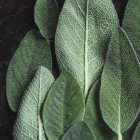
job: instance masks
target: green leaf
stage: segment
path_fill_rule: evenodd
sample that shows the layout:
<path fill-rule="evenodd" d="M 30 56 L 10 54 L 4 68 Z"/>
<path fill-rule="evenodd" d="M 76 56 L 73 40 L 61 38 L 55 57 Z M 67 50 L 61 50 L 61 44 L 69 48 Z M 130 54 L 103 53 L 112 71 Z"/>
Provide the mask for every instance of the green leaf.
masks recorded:
<path fill-rule="evenodd" d="M 100 140 L 112 140 L 113 133 L 108 127 L 103 120 L 102 117 L 99 105 L 99 92 L 100 84 L 100 80 L 98 80 L 92 87 L 89 94 L 86 105 L 84 120 L 90 128 L 91 130 L 94 134 L 97 140 L 99 139 Z"/>
<path fill-rule="evenodd" d="M 43 120 L 45 131 L 47 135 L 50 140 L 59 140 L 60 138 L 65 132 L 68 129 L 74 124 L 82 120 L 83 119 L 84 111 L 84 101 L 82 92 L 77 82 L 71 74 L 67 73 L 64 73 L 60 75 L 60 76 L 55 82 L 51 88 L 44 104 L 43 111 Z"/>
<path fill-rule="evenodd" d="M 123 140 L 132 140 L 133 135 L 135 130 L 138 123 L 136 120 L 133 125 L 123 134 Z"/>
<path fill-rule="evenodd" d="M 49 43 L 44 40 L 36 31 L 33 30 L 27 33 L 27 34 L 21 42 L 19 47 L 11 60 L 11 61 L 8 68 L 7 77 L 7 97 L 10 108 L 15 112 L 17 109 L 22 95 L 27 87 L 28 84 L 34 75 L 35 71 L 37 70 L 40 65 L 44 66 L 50 69 L 51 69 L 51 55 Z"/>
<path fill-rule="evenodd" d="M 140 140 L 140 122 L 139 122 L 137 127 L 134 133 L 132 140 Z"/>
<path fill-rule="evenodd" d="M 105 57 L 106 51 L 111 33 L 115 30 L 118 25 L 118 21 L 116 12 L 114 8 L 111 0 L 66 0 L 64 4 L 62 12 L 61 12 L 59 21 L 56 34 L 56 53 L 57 57 L 60 67 L 61 71 L 68 71 L 74 75 L 81 86 L 86 98 L 90 88 L 96 81 L 101 72 Z"/>
<path fill-rule="evenodd" d="M 139 95 L 140 87 L 140 77 L 139 64 L 137 60 L 137 57 L 132 45 L 124 31 L 120 29 L 119 34 L 117 33 L 113 36 L 108 50 L 107 57 L 101 80 L 100 103 L 102 114 L 105 121 L 110 127 L 118 136 L 118 140 L 122 140 L 122 133 L 129 129 L 132 124 L 133 124 L 140 109 L 139 107 L 140 99 L 140 93 Z"/>
<path fill-rule="evenodd" d="M 129 0 L 127 5 L 125 13 L 123 22 L 122 27 L 126 32 L 133 45 L 135 50 L 137 53 L 139 59 L 140 61 L 140 26 L 139 28 L 140 24 L 140 15 L 139 17 L 140 11 L 140 0 Z"/>
<path fill-rule="evenodd" d="M 71 127 L 65 134 L 62 138 L 61 140 L 96 140 L 94 137 L 94 136 L 89 128 L 85 122 L 81 122 L 79 123 L 78 123 Z"/>
<path fill-rule="evenodd" d="M 19 111 L 18 112 L 16 121 L 14 127 L 14 132 L 13 134 L 14 140 L 46 140 L 45 133 L 43 129 L 43 124 L 41 119 L 41 115 L 42 105 L 49 89 L 52 84 L 54 81 L 54 79 L 50 71 L 44 67 L 40 67 L 31 83 L 29 85 L 20 103 Z"/>
<path fill-rule="evenodd" d="M 51 38 L 55 36 L 56 29 L 58 21 L 59 11 L 58 6 L 56 0 L 37 0 L 36 4 L 35 5 L 35 12 L 34 14 L 35 22 L 37 25 L 43 37 L 47 38 Z"/>
<path fill-rule="evenodd" d="M 126 140 L 132 140 L 133 135 L 135 130 L 138 123 L 136 120 L 133 125 L 126 131 L 125 131 L 122 135 L 123 138 L 121 139 Z M 118 140 L 118 136 L 116 134 L 112 137 L 114 138 L 110 140 Z"/>

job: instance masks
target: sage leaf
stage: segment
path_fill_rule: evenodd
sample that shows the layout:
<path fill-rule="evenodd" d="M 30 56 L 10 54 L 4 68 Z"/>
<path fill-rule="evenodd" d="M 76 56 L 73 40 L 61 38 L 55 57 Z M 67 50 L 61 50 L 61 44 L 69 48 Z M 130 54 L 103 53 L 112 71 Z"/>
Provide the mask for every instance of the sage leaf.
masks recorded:
<path fill-rule="evenodd" d="M 125 13 L 123 22 L 122 27 L 126 32 L 127 33 L 129 38 L 131 41 L 138 56 L 138 57 L 140 61 L 140 27 L 139 29 L 140 23 L 140 17 L 139 15 L 140 11 L 139 9 L 140 5 L 140 1 L 138 0 L 129 0 L 127 5 Z"/>
<path fill-rule="evenodd" d="M 19 47 L 16 51 L 9 65 L 7 75 L 7 89 L 6 87 L 7 93 L 7 99 L 10 107 L 15 113 L 17 109 L 22 95 L 27 87 L 27 86 L 34 75 L 35 71 L 38 69 L 40 65 L 47 67 L 49 69 L 51 69 L 51 55 L 49 43 L 44 40 L 41 36 L 40 34 L 33 30 L 28 32 L 21 42 Z"/>
<path fill-rule="evenodd" d="M 85 112 L 84 120 L 90 128 L 92 132 L 93 133 L 94 133 L 96 139 L 103 140 L 112 140 L 113 133 L 108 127 L 103 120 L 102 117 L 99 104 L 99 94 L 100 84 L 100 80 L 98 80 L 92 87 L 89 93 L 88 98 L 86 103 L 86 107 Z"/>
<path fill-rule="evenodd" d="M 56 33 L 56 53 L 59 64 L 61 71 L 68 71 L 74 75 L 81 86 L 84 93 L 85 97 L 87 97 L 88 92 L 93 83 L 95 83 L 102 69 L 104 62 L 106 51 L 111 33 L 115 30 L 118 25 L 118 21 L 116 12 L 114 8 L 111 0 L 66 0 L 63 7 L 59 20 Z"/>
<path fill-rule="evenodd" d="M 134 132 L 137 126 L 138 122 L 137 119 L 132 126 L 123 134 L 123 140 L 132 140 L 132 138 L 134 134 Z"/>
<path fill-rule="evenodd" d="M 133 136 L 132 140 L 139 140 L 140 138 L 140 122 L 139 122 Z"/>
<path fill-rule="evenodd" d="M 14 140 L 46 140 L 46 138 L 45 133 L 43 129 L 43 125 L 41 117 L 41 113 L 42 105 L 49 89 L 52 84 L 54 81 L 54 79 L 50 71 L 44 67 L 40 67 L 36 73 L 34 78 L 30 84 L 29 85 L 20 103 L 19 111 L 18 112 L 16 121 L 14 127 L 14 132 L 13 134 Z"/>
<path fill-rule="evenodd" d="M 133 125 L 126 131 L 122 134 L 122 140 L 132 140 L 132 138 L 134 134 L 134 132 L 138 123 L 136 120 Z M 118 140 L 118 136 L 116 134 L 112 137 L 114 138 L 110 140 Z"/>
<path fill-rule="evenodd" d="M 45 131 L 47 135 L 48 139 L 53 140 L 59 140 L 61 137 L 65 132 L 68 129 L 74 124 L 82 120 L 84 113 L 84 101 L 82 92 L 77 82 L 74 77 L 70 74 L 65 72 L 66 73 L 62 73 L 52 86 L 49 92 L 48 96 L 45 101 L 43 109 L 43 120 Z"/>
<path fill-rule="evenodd" d="M 76 124 L 69 129 L 62 138 L 61 140 L 96 140 L 94 137 L 94 136 L 89 128 L 85 122 L 80 122 Z"/>
<path fill-rule="evenodd" d="M 36 5 L 35 3 L 35 7 L 34 14 L 35 22 L 37 25 L 43 37 L 47 38 L 51 38 L 54 37 L 55 34 L 58 21 L 59 11 L 58 5 L 56 1 L 57 0 L 37 0 Z"/>
<path fill-rule="evenodd" d="M 105 121 L 109 126 L 118 136 L 118 140 L 122 140 L 122 135 L 125 131 L 129 129 L 130 127 L 134 122 L 139 111 L 140 96 L 139 92 L 140 88 L 140 78 L 139 63 L 138 63 L 136 54 L 133 48 L 132 44 L 129 40 L 128 37 L 125 32 L 121 29 L 119 29 L 118 33 L 114 34 L 110 43 L 109 49 L 108 50 L 107 57 L 102 76 L 101 80 L 100 101 L 100 105 L 102 114 Z"/>

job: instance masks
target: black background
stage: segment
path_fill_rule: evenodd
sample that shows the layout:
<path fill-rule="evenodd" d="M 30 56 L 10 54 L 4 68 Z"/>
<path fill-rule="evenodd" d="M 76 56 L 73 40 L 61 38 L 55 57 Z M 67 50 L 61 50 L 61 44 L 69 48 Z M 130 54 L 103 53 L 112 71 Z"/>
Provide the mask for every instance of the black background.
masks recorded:
<path fill-rule="evenodd" d="M 12 140 L 12 131 L 13 125 L 15 118 L 15 114 L 12 112 L 10 110 L 7 103 L 5 89 L 5 80 L 7 68 L 10 59 L 13 54 L 18 46 L 20 41 L 29 30 L 36 27 L 34 23 L 33 13 L 34 9 L 34 5 L 36 1 L 37 0 L 0 0 L 0 139 L 3 140 Z M 120 20 L 120 24 L 121 24 L 123 17 L 125 8 L 128 0 L 113 0 L 116 9 Z M 62 6 L 63 0 L 57 0 Z"/>

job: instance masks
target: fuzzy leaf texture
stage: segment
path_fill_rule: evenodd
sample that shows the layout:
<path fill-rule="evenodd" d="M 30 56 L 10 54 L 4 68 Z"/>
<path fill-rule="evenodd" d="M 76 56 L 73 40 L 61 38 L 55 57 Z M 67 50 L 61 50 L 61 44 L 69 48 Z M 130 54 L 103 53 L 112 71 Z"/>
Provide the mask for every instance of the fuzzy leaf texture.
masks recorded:
<path fill-rule="evenodd" d="M 56 29 L 58 21 L 59 11 L 58 5 L 56 1 L 57 0 L 37 0 L 36 5 L 35 3 L 35 7 L 34 14 L 35 22 L 37 25 L 43 37 L 47 38 L 51 38 L 55 36 Z"/>
<path fill-rule="evenodd" d="M 74 124 L 82 120 L 84 113 L 84 101 L 82 92 L 77 82 L 71 74 L 67 73 L 62 73 L 52 86 L 49 92 L 48 96 L 45 101 L 43 109 L 43 120 L 45 131 L 48 137 L 48 139 L 53 140 L 59 140 L 65 132 L 68 129 Z"/>
<path fill-rule="evenodd" d="M 137 60 L 137 56 L 130 41 L 129 40 L 126 34 L 123 30 L 119 29 L 118 33 L 114 34 L 110 43 L 109 49 L 108 50 L 107 57 L 106 61 L 101 80 L 100 102 L 101 109 L 102 115 L 105 121 L 109 126 L 118 136 L 118 140 L 122 140 L 122 133 L 123 133 L 130 128 L 130 127 L 134 122 L 137 116 L 139 111 L 140 95 L 140 77 L 139 64 Z"/>
<path fill-rule="evenodd" d="M 54 79 L 50 71 L 44 67 L 40 67 L 36 73 L 34 78 L 30 84 L 29 85 L 21 101 L 16 121 L 14 127 L 14 132 L 13 134 L 14 140 L 46 140 L 46 139 L 45 133 L 43 129 L 43 124 L 41 118 L 41 113 L 42 105 L 49 89 L 52 84 L 54 81 Z"/>
<path fill-rule="evenodd" d="M 51 69 L 51 55 L 49 43 L 44 40 L 36 31 L 32 30 L 33 31 L 28 32 L 21 42 L 19 47 L 16 51 L 13 57 L 10 62 L 8 69 L 6 83 L 7 81 L 7 89 L 6 87 L 7 93 L 7 97 L 10 108 L 15 112 L 17 109 L 22 95 L 27 87 L 27 86 L 34 75 L 35 71 L 39 68 L 40 65 L 47 67 L 50 71 Z"/>
<path fill-rule="evenodd" d="M 110 36 L 118 24 L 117 14 L 114 8 L 111 0 L 66 0 L 63 7 L 62 11 L 60 15 L 59 21 L 56 34 L 56 53 L 59 64 L 61 71 L 67 71 L 71 73 L 75 76 L 81 86 L 86 98 L 90 87 L 96 82 L 97 78 L 100 74 L 104 61 L 107 47 Z"/>
<path fill-rule="evenodd" d="M 132 140 L 133 134 L 134 136 L 134 132 L 135 130 L 137 125 L 137 121 L 135 121 L 133 125 L 126 131 L 122 134 L 122 140 Z M 112 137 L 114 138 L 110 140 L 118 140 L 118 135 L 116 134 Z"/>
<path fill-rule="evenodd" d="M 140 24 L 140 1 L 138 0 L 129 0 L 127 5 L 125 13 L 123 22 L 122 27 L 126 32 L 127 33 L 129 38 L 131 41 L 138 56 L 140 62 L 140 26 L 139 28 Z"/>
<path fill-rule="evenodd" d="M 140 122 L 139 122 L 133 136 L 132 140 L 140 140 Z"/>
<path fill-rule="evenodd" d="M 100 80 L 98 80 L 92 87 L 89 93 L 89 95 L 86 103 L 86 107 L 85 111 L 84 120 L 90 128 L 92 132 L 93 133 L 94 133 L 96 139 L 99 140 L 112 140 L 113 136 L 113 133 L 108 127 L 103 120 L 102 117 L 99 104 L 99 94 L 100 84 Z"/>
<path fill-rule="evenodd" d="M 91 131 L 90 129 L 85 122 L 82 122 L 78 123 L 71 127 L 65 134 L 62 138 L 61 140 L 96 140 L 94 137 L 94 136 Z"/>

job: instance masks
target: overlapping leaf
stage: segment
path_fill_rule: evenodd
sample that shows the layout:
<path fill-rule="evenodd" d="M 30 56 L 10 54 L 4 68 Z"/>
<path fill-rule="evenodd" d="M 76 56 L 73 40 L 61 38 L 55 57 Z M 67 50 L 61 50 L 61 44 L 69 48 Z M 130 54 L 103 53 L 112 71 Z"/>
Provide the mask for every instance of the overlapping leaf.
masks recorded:
<path fill-rule="evenodd" d="M 80 84 L 84 92 L 85 96 L 86 97 L 88 93 L 89 89 L 96 80 L 100 73 L 104 62 L 106 50 L 110 36 L 118 24 L 116 11 L 115 10 L 111 1 L 112 0 L 66 0 L 64 4 L 63 9 L 60 15 L 59 21 L 56 34 L 56 53 L 61 70 L 64 71 L 66 70 L 73 74 L 76 78 Z"/>
<path fill-rule="evenodd" d="M 127 5 L 125 13 L 123 22 L 122 27 L 126 32 L 127 33 L 129 38 L 131 41 L 138 56 L 138 57 L 140 61 L 140 26 L 139 28 L 140 24 L 140 1 L 138 0 L 129 0 Z"/>
<path fill-rule="evenodd" d="M 56 0 L 37 0 L 35 7 L 35 12 L 34 16 L 35 18 L 35 22 L 37 25 L 43 37 L 47 38 L 51 38 L 54 37 L 55 34 L 58 21 L 59 11 L 58 6 Z"/>
<path fill-rule="evenodd" d="M 84 120 L 87 123 L 91 130 L 94 134 L 96 139 L 103 140 L 112 140 L 113 136 L 113 133 L 108 127 L 103 120 L 102 117 L 99 104 L 99 92 L 100 84 L 100 80 L 98 80 L 93 86 L 91 89 L 87 100 L 85 113 Z"/>
<path fill-rule="evenodd" d="M 46 140 L 45 133 L 43 129 L 43 124 L 41 118 L 41 111 L 43 102 L 46 96 L 48 91 L 54 80 L 54 79 L 50 71 L 43 67 L 40 67 L 36 74 L 34 78 L 27 89 L 21 101 L 20 106 L 18 113 L 17 118 L 15 123 L 13 137 L 14 135 L 14 140 Z"/>
<path fill-rule="evenodd" d="M 96 140 L 90 129 L 85 122 L 81 122 L 79 123 L 78 123 L 71 127 L 65 134 L 62 138 L 61 140 Z"/>
<path fill-rule="evenodd" d="M 74 124 L 82 120 L 83 119 L 84 111 L 84 101 L 82 92 L 77 82 L 71 74 L 67 73 L 64 73 L 60 75 L 60 76 L 55 82 L 51 88 L 44 104 L 43 111 L 43 120 L 45 131 L 47 135 L 50 140 L 59 140 L 65 132 L 68 129 Z"/>
<path fill-rule="evenodd" d="M 140 122 L 137 127 L 133 136 L 132 140 L 139 140 L 140 138 Z"/>
<path fill-rule="evenodd" d="M 122 140 L 122 133 L 124 133 L 133 123 L 134 122 L 139 111 L 140 95 L 139 93 L 140 89 L 140 76 L 139 65 L 136 53 L 135 52 L 132 45 L 127 36 L 125 32 L 120 29 L 119 34 L 117 33 L 114 35 L 111 41 L 107 55 L 106 63 L 103 72 L 101 82 L 101 88 L 100 101 L 101 109 L 103 117 L 106 122 L 114 132 L 118 135 L 118 140 Z"/>
<path fill-rule="evenodd" d="M 51 54 L 50 50 L 49 43 L 44 40 L 36 31 L 30 31 L 23 39 L 21 42 L 19 47 L 15 53 L 9 65 L 7 76 L 7 97 L 10 108 L 14 111 L 18 110 L 17 109 L 22 95 L 25 90 L 26 89 L 29 82 L 34 75 L 35 71 L 37 70 L 40 65 L 44 66 L 50 69 L 51 69 Z"/>

